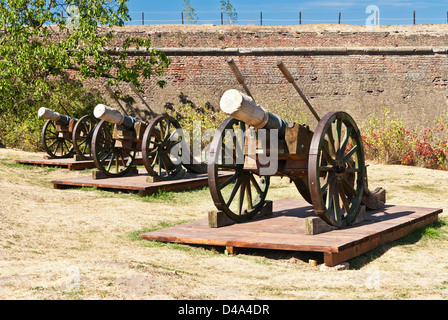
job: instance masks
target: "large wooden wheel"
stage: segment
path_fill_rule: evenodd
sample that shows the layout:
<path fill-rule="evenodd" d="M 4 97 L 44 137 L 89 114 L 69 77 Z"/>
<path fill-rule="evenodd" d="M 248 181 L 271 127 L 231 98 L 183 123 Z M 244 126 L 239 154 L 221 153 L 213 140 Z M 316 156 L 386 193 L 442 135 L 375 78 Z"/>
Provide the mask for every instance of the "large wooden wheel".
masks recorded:
<path fill-rule="evenodd" d="M 75 151 L 81 159 L 85 160 L 92 159 L 92 147 L 91 145 L 93 132 L 95 127 L 96 122 L 95 118 L 89 115 L 85 115 L 78 120 L 73 128 L 73 132 L 72 136 L 73 146 Z"/>
<path fill-rule="evenodd" d="M 41 138 L 43 147 L 47 154 L 52 158 L 67 158 L 73 156 L 74 152 L 73 145 L 71 139 L 67 139 L 66 135 L 63 133 L 60 134 L 56 129 L 56 122 L 52 120 L 47 120 L 44 125 L 41 134 Z"/>
<path fill-rule="evenodd" d="M 363 147 L 360 133 L 354 120 L 346 112 L 332 112 L 325 115 L 319 122 L 314 133 L 311 144 L 308 169 L 310 173 L 308 177 L 311 197 L 316 214 L 330 225 L 341 227 L 351 224 L 358 214 L 363 192 L 363 183 L 365 176 L 365 164 Z"/>
<path fill-rule="evenodd" d="M 208 165 L 208 176 L 209 186 L 212 198 L 217 209 L 225 212 L 227 216 L 234 220 L 239 222 L 248 220 L 254 217 L 263 208 L 268 190 L 269 184 L 269 176 L 259 176 L 256 172 L 244 169 L 244 157 L 245 123 L 236 119 L 229 117 L 220 125 L 210 145 Z M 222 171 L 230 171 L 234 173 L 224 181 L 220 182 L 217 175 Z"/>
<path fill-rule="evenodd" d="M 107 176 L 112 177 L 117 177 L 125 175 L 131 168 L 135 158 L 137 142 L 126 141 L 122 142 L 113 138 L 113 127 L 114 125 L 108 122 L 101 120 L 95 128 L 93 133 L 92 142 L 92 151 L 94 162 L 97 168 Z M 117 146 L 118 142 L 122 145 Z"/>
<path fill-rule="evenodd" d="M 182 135 L 180 132 L 181 127 L 175 119 L 167 115 L 160 115 L 150 121 L 143 136 L 142 143 L 142 154 L 144 166 L 150 175 L 159 179 L 166 180 L 174 179 L 182 169 L 181 159 L 182 157 L 182 148 L 179 148 L 182 141 Z"/>

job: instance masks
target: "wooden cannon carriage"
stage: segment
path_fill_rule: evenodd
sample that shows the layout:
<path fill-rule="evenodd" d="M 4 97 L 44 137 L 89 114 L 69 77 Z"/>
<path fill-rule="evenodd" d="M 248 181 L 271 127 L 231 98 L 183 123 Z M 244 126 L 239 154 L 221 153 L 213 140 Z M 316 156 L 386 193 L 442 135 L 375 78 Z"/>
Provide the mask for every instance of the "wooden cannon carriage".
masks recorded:
<path fill-rule="evenodd" d="M 85 115 L 77 119 L 67 115 L 63 115 L 47 108 L 42 107 L 38 111 L 38 116 L 45 118 L 47 120 L 44 125 L 41 134 L 41 140 L 44 149 L 51 158 L 66 158 L 74 156 L 76 154 L 78 160 L 86 160 L 92 158 L 91 142 L 93 130 L 97 121 L 90 115 Z"/>
<path fill-rule="evenodd" d="M 281 61 L 277 65 L 288 80 L 293 85 L 317 120 L 318 124 L 313 133 L 307 125 L 287 122 L 278 116 L 267 111 L 256 103 L 247 87 L 241 74 L 231 58 L 228 62 L 239 83 L 244 87 L 246 94 L 233 89 L 224 92 L 220 102 L 221 110 L 230 115 L 219 127 L 210 145 L 208 168 L 208 176 L 211 195 L 216 208 L 235 221 L 245 221 L 251 219 L 259 213 L 265 205 L 271 175 L 290 178 L 304 199 L 314 206 L 315 213 L 328 224 L 338 227 L 344 227 L 354 222 L 362 205 L 372 209 L 381 207 L 385 202 L 385 190 L 379 187 L 372 192 L 368 189 L 367 176 L 363 146 L 360 132 L 353 118 L 347 113 L 340 111 L 327 113 L 324 117 L 320 118 L 296 84 L 293 78 Z M 233 175 L 224 181 L 218 181 L 218 171 L 233 171 Z M 276 163 L 267 163 L 270 157 Z"/>

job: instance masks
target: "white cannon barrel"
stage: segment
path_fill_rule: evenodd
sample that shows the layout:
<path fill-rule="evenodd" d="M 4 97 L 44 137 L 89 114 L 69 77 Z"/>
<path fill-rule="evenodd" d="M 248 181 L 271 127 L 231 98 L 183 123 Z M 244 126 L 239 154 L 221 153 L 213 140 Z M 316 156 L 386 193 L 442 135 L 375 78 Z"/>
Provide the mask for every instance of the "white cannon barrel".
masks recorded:
<path fill-rule="evenodd" d="M 96 118 L 115 124 L 121 125 L 123 123 L 124 119 L 124 115 L 118 111 L 103 104 L 98 104 L 95 108 L 93 113 Z"/>
<path fill-rule="evenodd" d="M 244 122 L 250 126 L 252 126 L 255 128 L 263 128 L 268 121 L 268 113 L 265 109 L 258 105 L 256 103 L 251 97 L 234 89 L 230 89 L 225 92 L 221 98 L 220 103 L 220 107 L 223 112 L 235 118 Z"/>
<path fill-rule="evenodd" d="M 128 128 L 133 128 L 135 122 L 143 122 L 139 120 L 129 116 L 123 114 L 117 110 L 107 106 L 103 104 L 98 104 L 94 110 L 94 115 L 95 117 L 108 122 L 119 125 L 123 125 Z"/>
<path fill-rule="evenodd" d="M 63 115 L 59 114 L 59 113 L 47 108 L 43 107 L 40 107 L 38 111 L 38 116 L 47 119 L 52 120 L 56 122 L 61 122 L 65 124 L 68 124 L 71 119 L 70 117 Z"/>
<path fill-rule="evenodd" d="M 225 92 L 221 98 L 220 103 L 220 107 L 223 112 L 238 120 L 244 121 L 247 125 L 252 126 L 257 129 L 277 129 L 278 130 L 279 137 L 284 137 L 284 134 L 287 123 L 280 117 L 267 111 L 256 103 L 251 97 L 234 89 L 230 89 Z"/>

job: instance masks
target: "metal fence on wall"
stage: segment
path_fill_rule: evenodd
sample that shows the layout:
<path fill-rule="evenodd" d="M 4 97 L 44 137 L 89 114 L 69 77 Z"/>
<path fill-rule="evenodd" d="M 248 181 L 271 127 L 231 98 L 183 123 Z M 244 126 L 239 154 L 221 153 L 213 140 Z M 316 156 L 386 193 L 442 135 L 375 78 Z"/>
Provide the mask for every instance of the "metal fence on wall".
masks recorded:
<path fill-rule="evenodd" d="M 161 12 L 130 12 L 131 20 L 128 25 L 178 24 L 209 24 L 218 25 L 222 24 L 255 25 L 286 25 L 309 24 L 342 24 L 365 25 L 370 15 L 363 11 L 314 11 L 298 11 L 294 12 L 288 11 L 245 11 L 237 12 L 237 21 L 228 21 L 226 14 L 218 11 L 195 11 L 196 21 L 189 20 L 184 12 L 167 11 Z M 431 24 L 439 24 L 448 23 L 448 11 L 441 10 L 435 15 L 424 12 L 421 15 L 417 10 L 403 10 L 398 11 L 380 11 L 376 12 L 376 24 L 387 25 Z"/>

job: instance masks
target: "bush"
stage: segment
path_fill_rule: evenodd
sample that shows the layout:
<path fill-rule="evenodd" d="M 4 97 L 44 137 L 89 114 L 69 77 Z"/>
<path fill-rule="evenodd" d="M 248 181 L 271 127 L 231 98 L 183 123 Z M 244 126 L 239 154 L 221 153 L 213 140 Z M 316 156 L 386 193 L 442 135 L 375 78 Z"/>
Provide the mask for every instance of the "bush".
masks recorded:
<path fill-rule="evenodd" d="M 389 109 L 386 106 L 382 111 L 380 115 L 373 114 L 363 121 L 361 125 L 360 125 L 366 158 L 379 161 L 379 162 L 393 164 L 401 164 L 405 156 L 412 150 L 412 146 L 415 140 L 414 133 L 406 129 L 401 118 L 391 113 Z"/>
<path fill-rule="evenodd" d="M 448 170 L 448 129 L 445 123 L 446 117 L 442 117 L 434 122 L 432 127 L 421 130 L 410 130 L 406 128 L 402 120 L 399 116 L 392 114 L 388 108 L 383 108 L 380 116 L 376 115 L 372 115 L 365 120 L 360 127 L 364 145 L 365 154 L 367 159 L 374 160 L 384 163 L 408 165 L 414 165 L 433 169 Z"/>
<path fill-rule="evenodd" d="M 41 135 L 41 131 L 46 120 L 37 116 L 37 112 L 40 107 L 45 107 L 63 114 L 68 114 L 75 118 L 80 118 L 70 106 L 61 101 L 60 96 L 66 100 L 78 111 L 81 116 L 87 114 L 92 114 L 94 107 L 99 103 L 105 103 L 99 94 L 91 90 L 87 90 L 80 82 L 64 80 L 56 82 L 52 84 L 52 92 L 55 94 L 49 94 L 42 98 L 38 99 L 33 98 L 29 91 L 20 91 L 18 90 L 13 101 L 0 101 L 0 145 L 12 148 L 17 148 L 28 151 L 42 151 Z M 63 105 L 66 111 L 60 106 Z"/>
<path fill-rule="evenodd" d="M 402 164 L 407 165 L 415 165 L 422 166 L 427 168 L 444 170 L 448 170 L 448 147 L 446 125 L 437 121 L 433 128 L 424 129 L 415 140 L 413 148 L 403 159 Z"/>

